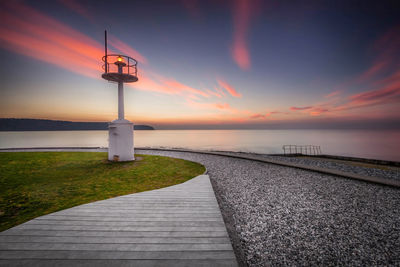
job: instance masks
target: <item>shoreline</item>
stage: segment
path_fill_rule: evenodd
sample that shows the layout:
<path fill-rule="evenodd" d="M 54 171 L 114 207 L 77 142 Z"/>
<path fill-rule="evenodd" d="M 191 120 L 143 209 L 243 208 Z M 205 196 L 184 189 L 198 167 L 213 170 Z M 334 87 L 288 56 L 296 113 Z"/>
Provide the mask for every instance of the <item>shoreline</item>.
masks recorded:
<path fill-rule="evenodd" d="M 386 251 L 395 251 L 397 246 L 396 236 L 388 234 L 395 229 L 399 217 L 395 216 L 399 201 L 398 188 L 375 183 L 369 183 L 353 179 L 344 179 L 337 176 L 305 169 L 300 169 L 271 164 L 267 160 L 272 156 L 256 159 L 242 153 L 181 151 L 166 149 L 136 148 L 138 153 L 160 155 L 181 158 L 201 163 L 207 168 L 228 231 L 236 254 L 240 263 L 252 265 L 262 265 L 267 262 L 272 265 L 284 261 L 288 264 L 311 263 L 322 265 L 334 262 L 338 265 L 392 263 L 397 256 Z M 106 152 L 107 148 L 66 148 L 70 151 L 93 151 Z M 375 243 L 382 239 L 386 240 L 385 247 L 369 246 L 370 243 Z M 61 148 L 41 148 L 46 151 L 66 151 Z M 372 225 L 376 230 L 374 235 L 370 235 Z M 299 160 L 295 157 L 288 157 L 287 160 Z M 24 151 L 20 149 L 12 149 L 11 152 Z M 31 149 L 24 150 L 37 151 L 41 149 Z"/>
<path fill-rule="evenodd" d="M 389 251 L 395 251 L 398 246 L 396 235 L 390 235 L 396 228 L 398 220 L 397 214 L 399 197 L 398 188 L 351 179 L 345 179 L 332 175 L 292 168 L 229 156 L 201 153 L 154 150 L 142 150 L 144 154 L 169 156 L 196 161 L 206 166 L 237 256 L 241 266 L 255 266 L 278 265 L 284 262 L 288 265 L 342 265 L 386 265 L 394 262 L 397 256 Z M 370 246 L 381 242 L 378 240 L 387 240 L 382 246 Z"/>
<path fill-rule="evenodd" d="M 339 163 L 339 167 L 337 165 L 332 166 L 328 164 L 313 164 L 312 160 L 319 159 L 324 157 L 303 155 L 300 157 L 309 159 L 306 161 L 302 160 L 293 156 L 272 155 L 252 153 L 242 152 L 214 151 L 193 150 L 183 149 L 161 148 L 135 148 L 135 150 L 144 150 L 178 152 L 195 153 L 200 154 L 220 156 L 236 158 L 281 166 L 315 172 L 328 175 L 332 175 L 344 178 L 358 180 L 366 182 L 379 184 L 399 188 L 400 186 L 400 170 L 396 170 L 400 164 L 399 162 L 393 162 L 395 165 L 389 165 L 385 164 L 381 166 L 389 166 L 396 169 L 392 172 L 388 171 L 379 171 L 377 172 L 363 171 L 367 168 L 361 168 L 361 174 L 358 167 L 355 172 L 353 168 L 343 168 Z M 0 149 L 0 152 L 52 152 L 107 152 L 107 148 L 103 147 L 54 147 L 48 148 L 22 148 Z M 365 159 L 365 163 L 371 164 L 369 159 Z M 343 160 L 338 157 L 335 157 L 335 160 Z M 328 155 L 323 155 L 327 158 L 331 157 Z M 355 158 L 359 161 L 361 158 Z"/>
<path fill-rule="evenodd" d="M 181 148 L 157 147 L 135 147 L 135 149 L 144 150 L 156 150 L 179 151 L 187 152 L 214 153 L 233 153 L 249 155 L 264 156 L 273 156 L 296 157 L 303 157 L 318 158 L 335 159 L 340 160 L 357 162 L 368 163 L 379 165 L 397 166 L 400 167 L 400 161 L 386 160 L 369 158 L 355 157 L 336 155 L 323 154 L 319 155 L 292 154 L 264 154 L 253 152 L 236 151 L 212 150 L 202 150 Z M 24 148 L 0 148 L 0 152 L 13 152 L 36 151 L 83 151 L 88 152 L 92 151 L 101 152 L 107 152 L 109 148 L 105 147 L 28 147 Z"/>

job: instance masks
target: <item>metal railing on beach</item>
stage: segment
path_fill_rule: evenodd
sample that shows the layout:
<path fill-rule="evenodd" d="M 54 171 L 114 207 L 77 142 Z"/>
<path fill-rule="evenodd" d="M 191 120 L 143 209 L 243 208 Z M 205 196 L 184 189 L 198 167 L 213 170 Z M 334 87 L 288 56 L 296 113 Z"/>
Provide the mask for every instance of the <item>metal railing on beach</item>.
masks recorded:
<path fill-rule="evenodd" d="M 321 155 L 322 153 L 321 148 L 320 146 L 310 145 L 283 145 L 283 149 L 284 155 Z"/>

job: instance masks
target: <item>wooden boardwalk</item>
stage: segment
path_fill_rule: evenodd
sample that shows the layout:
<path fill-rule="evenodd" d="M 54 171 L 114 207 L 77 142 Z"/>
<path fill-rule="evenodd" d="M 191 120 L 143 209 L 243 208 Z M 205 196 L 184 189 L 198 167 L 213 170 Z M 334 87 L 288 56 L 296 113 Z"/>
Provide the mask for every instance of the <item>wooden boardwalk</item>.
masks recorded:
<path fill-rule="evenodd" d="M 184 183 L 166 188 L 123 196 L 87 204 L 43 216 L 30 221 L 0 233 L 0 265 L 9 266 L 167 266 L 238 266 L 208 175 L 201 175 Z"/>

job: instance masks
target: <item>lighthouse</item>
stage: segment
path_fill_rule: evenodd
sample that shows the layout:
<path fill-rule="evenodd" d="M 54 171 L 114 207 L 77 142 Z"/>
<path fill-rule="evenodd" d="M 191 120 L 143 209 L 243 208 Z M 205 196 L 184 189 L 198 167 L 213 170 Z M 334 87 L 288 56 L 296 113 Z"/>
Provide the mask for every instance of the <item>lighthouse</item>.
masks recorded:
<path fill-rule="evenodd" d="M 108 160 L 113 161 L 134 161 L 134 154 L 133 135 L 134 131 L 133 127 L 133 123 L 125 119 L 124 108 L 124 83 L 130 83 L 138 81 L 137 74 L 137 61 L 129 56 L 118 54 L 107 54 L 107 31 L 105 31 L 105 55 L 102 59 L 104 63 L 103 67 L 104 71 L 102 78 L 108 81 L 118 83 L 118 118 L 110 123 L 109 124 L 109 137 L 108 156 Z"/>

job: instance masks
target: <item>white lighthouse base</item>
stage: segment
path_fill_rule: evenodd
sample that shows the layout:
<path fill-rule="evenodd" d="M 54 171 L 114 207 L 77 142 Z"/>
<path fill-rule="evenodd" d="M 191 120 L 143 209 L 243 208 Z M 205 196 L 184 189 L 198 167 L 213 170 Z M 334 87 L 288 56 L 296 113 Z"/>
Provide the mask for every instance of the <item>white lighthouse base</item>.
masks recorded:
<path fill-rule="evenodd" d="M 127 120 L 115 120 L 109 124 L 109 141 L 108 156 L 108 160 L 113 161 L 134 161 L 133 131 L 133 123 Z"/>

